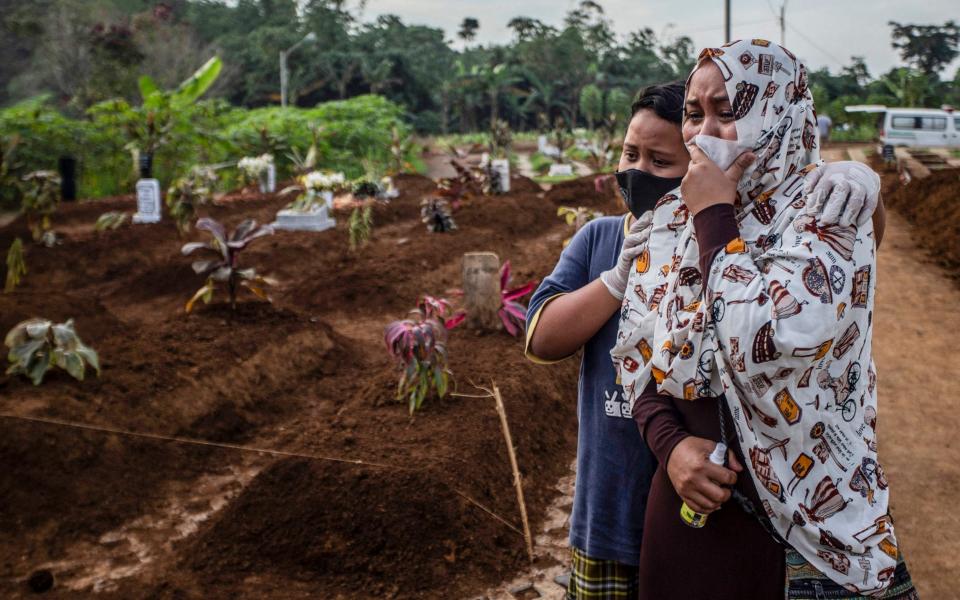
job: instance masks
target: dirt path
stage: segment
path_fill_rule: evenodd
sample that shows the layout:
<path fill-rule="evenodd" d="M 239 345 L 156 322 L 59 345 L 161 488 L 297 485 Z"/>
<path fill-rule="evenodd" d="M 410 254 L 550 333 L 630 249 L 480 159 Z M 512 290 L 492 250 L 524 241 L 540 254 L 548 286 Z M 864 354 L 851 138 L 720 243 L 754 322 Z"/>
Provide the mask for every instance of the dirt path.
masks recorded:
<path fill-rule="evenodd" d="M 950 575 L 960 569 L 960 518 L 954 506 L 960 489 L 960 444 L 955 436 L 960 424 L 954 386 L 960 372 L 960 359 L 957 354 L 956 336 L 960 328 L 960 314 L 950 308 L 960 304 L 960 290 L 937 265 L 933 264 L 913 239 L 919 233 L 896 214 L 888 213 L 887 227 L 879 256 L 874 355 L 878 370 L 880 397 L 879 412 L 881 456 L 892 487 L 893 514 L 903 550 L 922 597 L 947 600 L 960 598 Z"/>

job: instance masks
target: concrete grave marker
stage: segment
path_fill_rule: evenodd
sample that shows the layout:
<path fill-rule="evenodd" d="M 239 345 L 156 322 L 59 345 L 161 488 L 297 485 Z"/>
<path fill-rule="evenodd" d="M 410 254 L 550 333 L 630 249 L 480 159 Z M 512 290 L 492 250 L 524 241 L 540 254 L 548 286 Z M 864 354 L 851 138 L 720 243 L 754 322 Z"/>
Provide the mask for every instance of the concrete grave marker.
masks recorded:
<path fill-rule="evenodd" d="M 132 219 L 133 223 L 141 224 L 158 223 L 161 219 L 161 197 L 159 181 L 155 179 L 140 179 L 136 185 L 137 207 L 137 212 Z"/>
<path fill-rule="evenodd" d="M 320 192 L 323 201 L 306 210 L 299 210 L 285 209 L 278 212 L 276 221 L 271 225 L 276 229 L 295 231 L 310 231 L 319 232 L 335 227 L 337 221 L 329 217 L 329 210 L 332 205 L 333 193 L 329 191 Z"/>

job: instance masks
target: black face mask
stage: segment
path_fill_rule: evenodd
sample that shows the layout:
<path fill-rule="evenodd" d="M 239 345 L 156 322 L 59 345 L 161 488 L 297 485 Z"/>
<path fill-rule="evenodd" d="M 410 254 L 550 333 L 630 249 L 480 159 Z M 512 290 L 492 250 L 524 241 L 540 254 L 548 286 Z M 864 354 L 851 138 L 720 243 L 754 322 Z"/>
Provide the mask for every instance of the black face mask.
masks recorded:
<path fill-rule="evenodd" d="M 621 192 L 631 213 L 637 218 L 649 210 L 653 210 L 657 201 L 667 193 L 677 188 L 680 184 L 683 178 L 679 177 L 669 178 L 661 177 L 636 169 L 627 169 L 629 170 L 615 172 L 615 176 Z"/>

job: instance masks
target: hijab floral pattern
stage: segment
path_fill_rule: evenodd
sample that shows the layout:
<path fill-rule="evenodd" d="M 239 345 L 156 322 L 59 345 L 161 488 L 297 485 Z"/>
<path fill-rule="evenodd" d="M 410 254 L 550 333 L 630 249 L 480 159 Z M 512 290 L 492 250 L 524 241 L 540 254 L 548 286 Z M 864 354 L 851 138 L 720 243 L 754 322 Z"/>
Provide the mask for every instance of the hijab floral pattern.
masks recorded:
<path fill-rule="evenodd" d="M 661 198 L 655 209 L 650 240 L 628 284 L 613 360 L 628 400 L 633 403 L 653 377 L 660 392 L 691 401 L 723 394 L 763 508 L 781 537 L 823 573 L 855 594 L 882 595 L 894 573 L 899 553 L 888 508 L 888 484 L 876 454 L 876 373 L 871 357 L 872 322 L 876 269 L 872 222 L 861 226 L 821 225 L 803 214 L 805 177 L 820 159 L 814 108 L 805 68 L 788 50 L 765 40 L 739 40 L 701 53 L 700 64 L 709 59 L 720 68 L 735 116 L 738 140 L 752 145 L 757 159 L 740 180 L 735 205 L 740 235 L 716 256 L 706 273 L 701 273 L 693 221 L 677 191 Z"/>

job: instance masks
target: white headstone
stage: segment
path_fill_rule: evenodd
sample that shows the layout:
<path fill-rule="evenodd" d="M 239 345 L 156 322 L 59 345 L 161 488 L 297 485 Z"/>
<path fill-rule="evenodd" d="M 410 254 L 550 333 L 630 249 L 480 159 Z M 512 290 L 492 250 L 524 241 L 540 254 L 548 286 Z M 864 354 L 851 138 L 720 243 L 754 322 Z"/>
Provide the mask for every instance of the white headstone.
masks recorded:
<path fill-rule="evenodd" d="M 550 166 L 548 176 L 552 177 L 559 176 L 573 176 L 574 174 L 572 166 L 568 164 L 563 164 L 555 163 Z"/>
<path fill-rule="evenodd" d="M 337 221 L 329 217 L 329 209 L 332 204 L 333 196 L 332 192 L 321 192 L 324 202 L 315 204 L 310 210 L 297 210 L 285 209 L 278 212 L 276 221 L 271 225 L 276 229 L 295 231 L 308 231 L 319 232 L 335 227 Z"/>
<path fill-rule="evenodd" d="M 508 159 L 494 159 L 492 162 L 492 169 L 499 175 L 500 181 L 500 190 L 505 193 L 510 192 L 510 164 Z"/>
<path fill-rule="evenodd" d="M 155 179 L 141 179 L 136 183 L 137 206 L 137 213 L 132 217 L 132 222 L 140 224 L 145 223 L 158 223 L 161 219 L 161 198 L 159 181 Z"/>
<path fill-rule="evenodd" d="M 274 193 L 276 190 L 276 170 L 275 165 L 271 163 L 267 168 L 266 174 L 260 178 L 260 189 L 261 193 Z"/>

